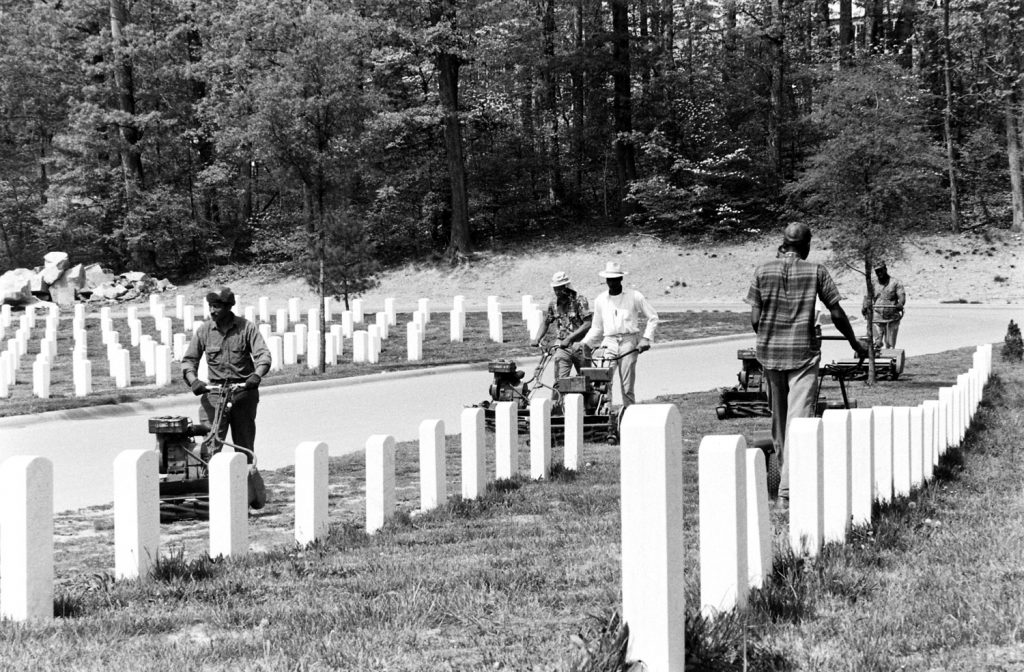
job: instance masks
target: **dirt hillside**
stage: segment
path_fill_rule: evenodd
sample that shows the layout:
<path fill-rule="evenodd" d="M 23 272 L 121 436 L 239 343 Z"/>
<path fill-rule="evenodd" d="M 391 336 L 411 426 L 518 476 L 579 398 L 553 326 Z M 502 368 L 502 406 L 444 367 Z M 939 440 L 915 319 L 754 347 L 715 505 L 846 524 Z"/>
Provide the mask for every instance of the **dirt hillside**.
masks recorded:
<path fill-rule="evenodd" d="M 670 308 L 696 304 L 735 304 L 743 300 L 754 266 L 772 257 L 778 244 L 775 236 L 735 243 L 710 245 L 670 243 L 647 235 L 634 235 L 576 246 L 538 243 L 514 253 L 482 250 L 474 254 L 472 261 L 453 267 L 443 264 L 410 264 L 389 271 L 381 277 L 379 286 L 366 295 L 366 306 L 375 309 L 383 304 L 383 297 L 395 297 L 400 307 L 414 306 L 419 297 L 429 297 L 438 309 L 450 306 L 452 295 L 463 294 L 469 308 L 483 309 L 488 295 L 497 295 L 506 308 L 518 305 L 522 293 L 547 298 L 551 273 L 561 269 L 569 273 L 577 290 L 594 297 L 604 286 L 597 274 L 608 260 L 618 260 L 628 273 L 627 284 L 643 292 L 659 307 Z M 991 304 L 1024 303 L 1024 237 L 1001 230 L 983 234 L 931 235 L 908 243 L 904 261 L 890 262 L 890 273 L 905 283 L 909 303 L 976 302 Z M 275 305 L 297 296 L 306 304 L 315 296 L 301 279 L 263 270 L 223 267 L 203 281 L 177 289 L 197 303 L 211 286 L 230 284 L 243 304 L 254 303 L 259 296 L 268 296 Z M 865 289 L 862 275 L 830 267 L 850 305 L 858 306 Z M 828 262 L 831 251 L 828 240 L 816 240 L 810 259 Z"/>

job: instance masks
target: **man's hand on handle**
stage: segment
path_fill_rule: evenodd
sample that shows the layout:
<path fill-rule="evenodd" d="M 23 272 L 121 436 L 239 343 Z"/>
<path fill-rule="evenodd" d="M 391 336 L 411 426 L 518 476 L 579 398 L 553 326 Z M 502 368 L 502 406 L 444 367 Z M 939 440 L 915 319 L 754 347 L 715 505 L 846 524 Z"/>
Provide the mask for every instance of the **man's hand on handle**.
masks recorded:
<path fill-rule="evenodd" d="M 640 353 L 645 352 L 651 348 L 651 343 L 649 339 L 645 338 L 641 338 L 638 344 L 637 348 Z"/>
<path fill-rule="evenodd" d="M 208 384 L 204 381 L 200 379 L 196 378 L 190 385 L 191 390 L 195 396 L 201 396 L 208 392 Z"/>
<path fill-rule="evenodd" d="M 244 388 L 249 390 L 258 388 L 260 384 L 261 380 L 261 376 L 255 373 L 248 376 L 244 384 Z"/>

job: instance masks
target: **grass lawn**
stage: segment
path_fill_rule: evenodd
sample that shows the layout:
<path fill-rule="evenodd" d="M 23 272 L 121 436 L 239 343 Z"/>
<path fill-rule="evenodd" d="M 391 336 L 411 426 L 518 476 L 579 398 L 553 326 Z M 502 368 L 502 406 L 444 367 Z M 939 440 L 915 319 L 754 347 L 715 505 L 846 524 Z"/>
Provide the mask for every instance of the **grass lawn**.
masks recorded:
<path fill-rule="evenodd" d="M 347 339 L 338 366 L 329 366 L 323 375 L 310 370 L 302 357 L 299 363 L 268 375 L 262 385 L 266 386 L 323 379 L 341 378 L 372 373 L 461 363 L 482 362 L 503 357 L 522 357 L 536 354 L 538 350 L 528 347 L 529 336 L 519 313 L 507 312 L 503 314 L 505 343 L 494 343 L 489 340 L 486 313 L 468 313 L 463 343 L 450 343 L 448 312 L 435 312 L 427 328 L 423 349 L 423 359 L 416 362 L 407 361 L 404 325 L 412 319 L 412 314 L 398 314 L 397 327 L 391 328 L 391 338 L 385 341 L 379 364 L 351 363 L 351 341 Z M 57 345 L 58 354 L 51 369 L 51 396 L 47 400 L 33 396 L 31 363 L 39 350 L 39 340 L 45 332 L 45 318 L 38 318 L 26 356 L 22 357 L 17 384 L 10 388 L 10 397 L 0 400 L 0 417 L 97 405 L 123 403 L 188 391 L 181 381 L 179 364 L 172 363 L 172 385 L 158 388 L 151 377 L 146 379 L 138 348 L 131 348 L 132 386 L 118 390 L 109 374 L 105 347 L 102 343 L 98 319 L 87 319 L 88 357 L 93 363 L 93 395 L 75 398 L 72 374 L 72 351 L 74 345 L 71 316 L 63 315 L 60 322 Z M 712 311 L 662 314 L 656 338 L 658 342 L 688 339 L 704 336 L 750 333 L 749 316 L 744 313 Z M 125 317 L 114 317 L 112 326 L 121 333 L 122 345 L 127 346 L 129 331 Z M 142 318 L 143 333 L 158 337 L 153 319 Z M 175 334 L 185 329 L 181 320 L 173 320 Z M 14 328 L 9 328 L 4 336 L 12 339 Z"/>
<path fill-rule="evenodd" d="M 453 496 L 442 510 L 410 517 L 418 501 L 416 444 L 399 444 L 396 466 L 400 514 L 373 538 L 362 534 L 364 460 L 357 454 L 331 460 L 331 534 L 324 542 L 299 549 L 291 540 L 292 469 L 266 473 L 272 504 L 250 518 L 251 555 L 226 561 L 205 558 L 207 524 L 198 522 L 166 524 L 158 577 L 146 582 L 113 582 L 113 537 L 109 507 L 62 515 L 57 522 L 57 620 L 43 624 L 0 624 L 0 659 L 8 669 L 77 669 L 400 670 L 619 670 L 614 628 L 605 628 L 620 603 L 618 447 L 586 444 L 579 473 L 556 470 L 549 482 L 503 481 L 472 503 Z M 1001 364 L 997 347 L 994 378 L 962 449 L 948 453 L 930 485 L 878 512 L 871 527 L 858 529 L 849 544 L 827 547 L 820 559 L 809 563 L 780 552 L 787 542 L 784 516 L 772 512 L 778 558 L 770 585 L 753 596 L 750 611 L 707 622 L 697 616 L 697 528 L 696 450 L 702 435 L 764 430 L 768 419 L 715 420 L 716 391 L 661 399 L 678 405 L 683 415 L 685 515 L 689 670 L 1009 670 L 1024 638 L 1024 504 L 1017 445 L 1024 427 L 1024 367 Z M 970 367 L 971 349 L 910 359 L 899 382 L 851 386 L 860 406 L 917 404 Z M 459 439 L 447 440 L 449 492 L 458 492 Z"/>

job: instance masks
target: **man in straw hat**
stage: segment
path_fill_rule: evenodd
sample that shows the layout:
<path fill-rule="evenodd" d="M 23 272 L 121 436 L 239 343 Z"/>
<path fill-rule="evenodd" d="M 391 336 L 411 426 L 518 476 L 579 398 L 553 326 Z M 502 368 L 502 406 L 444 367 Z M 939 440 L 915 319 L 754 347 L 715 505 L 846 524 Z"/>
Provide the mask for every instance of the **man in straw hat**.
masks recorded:
<path fill-rule="evenodd" d="M 866 319 L 873 304 L 874 341 L 877 347 L 895 348 L 906 299 L 904 286 L 899 280 L 891 277 L 884 262 L 879 262 L 874 269 L 876 279 L 874 300 L 872 304 L 865 298 L 862 308 L 862 314 Z"/>
<path fill-rule="evenodd" d="M 576 292 L 567 273 L 559 270 L 552 276 L 551 285 L 556 297 L 548 305 L 544 322 L 537 336 L 530 344 L 536 347 L 542 341 L 552 323 L 556 324 L 557 349 L 554 356 L 554 360 L 556 380 L 571 376 L 574 365 L 578 371 L 590 356 L 589 349 L 579 342 L 590 328 L 592 315 L 587 299 Z"/>
<path fill-rule="evenodd" d="M 595 299 L 592 325 L 583 342 L 586 346 L 593 347 L 600 345 L 605 355 L 611 357 L 622 356 L 617 363 L 623 398 L 622 405 L 624 409 L 635 402 L 635 384 L 636 362 L 639 353 L 650 349 L 656 327 L 659 319 L 656 311 L 641 293 L 632 289 L 624 289 L 622 285 L 625 273 L 618 262 L 611 261 L 598 275 L 606 280 L 608 289 Z M 640 322 L 641 314 L 647 322 L 641 335 Z"/>
<path fill-rule="evenodd" d="M 820 300 L 830 314 L 832 321 L 860 357 L 867 356 L 865 348 L 858 340 L 840 301 L 840 293 L 829 273 L 823 265 L 806 260 L 810 250 L 811 231 L 804 223 L 792 223 L 785 228 L 783 244 L 776 258 L 758 266 L 745 300 L 751 307 L 751 323 L 756 335 L 756 355 L 763 367 L 772 419 L 772 435 L 781 474 L 778 498 L 789 501 L 789 473 L 785 449 L 786 428 L 793 418 L 814 416 L 820 356 L 820 340 L 816 334 L 816 299 Z"/>

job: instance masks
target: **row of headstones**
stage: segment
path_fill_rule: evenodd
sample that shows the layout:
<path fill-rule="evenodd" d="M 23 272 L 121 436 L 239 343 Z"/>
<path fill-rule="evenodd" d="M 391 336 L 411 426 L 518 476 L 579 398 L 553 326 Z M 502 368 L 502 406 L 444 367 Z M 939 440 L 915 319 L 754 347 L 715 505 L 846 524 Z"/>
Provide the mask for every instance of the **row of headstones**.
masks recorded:
<path fill-rule="evenodd" d="M 940 388 L 938 398 L 916 407 L 876 407 L 871 409 L 827 410 L 821 418 L 795 418 L 788 427 L 786 463 L 790 466 L 789 543 L 795 554 L 815 557 L 826 543 L 844 543 L 851 526 L 870 524 L 873 501 L 885 504 L 927 483 L 944 452 L 960 445 L 980 403 L 992 366 L 992 346 L 983 344 L 974 353 L 972 368 L 952 386 Z M 633 405 L 622 422 L 622 559 L 623 619 L 629 626 L 628 660 L 643 660 L 649 670 L 683 671 L 685 658 L 684 637 L 683 523 L 681 415 L 673 405 Z M 701 612 L 707 616 L 746 607 L 750 588 L 762 588 L 773 564 L 765 458 L 761 448 L 748 448 L 742 436 L 704 436 L 698 452 L 698 478 Z"/>
<path fill-rule="evenodd" d="M 16 455 L 0 465 L 0 613 L 0 618 L 20 621 L 52 618 L 54 573 L 53 514 L 53 466 L 47 458 Z M 146 579 L 159 553 L 160 530 L 158 452 L 144 449 L 125 451 L 114 460 L 114 520 L 115 576 L 119 579 Z M 212 558 L 245 555 L 249 545 L 247 484 L 248 464 L 243 454 L 225 450 L 212 457 L 209 467 L 209 554 Z M 324 442 L 303 442 L 295 450 L 295 542 L 305 545 L 321 539 L 328 533 L 328 448 Z M 374 435 L 366 442 L 366 531 L 372 535 L 395 513 L 395 441 L 391 436 Z M 445 434 L 443 420 L 424 420 L 419 429 L 420 511 L 430 511 L 447 501 Z M 485 492 L 487 483 L 484 409 L 465 409 L 461 417 L 461 494 L 464 499 L 476 499 Z M 495 409 L 495 478 L 508 479 L 519 473 L 518 410 L 513 402 L 500 402 Z M 551 466 L 551 400 L 533 399 L 530 406 L 530 476 L 536 480 L 549 477 Z M 583 441 L 583 403 L 580 395 L 566 395 L 564 465 L 576 470 Z"/>

